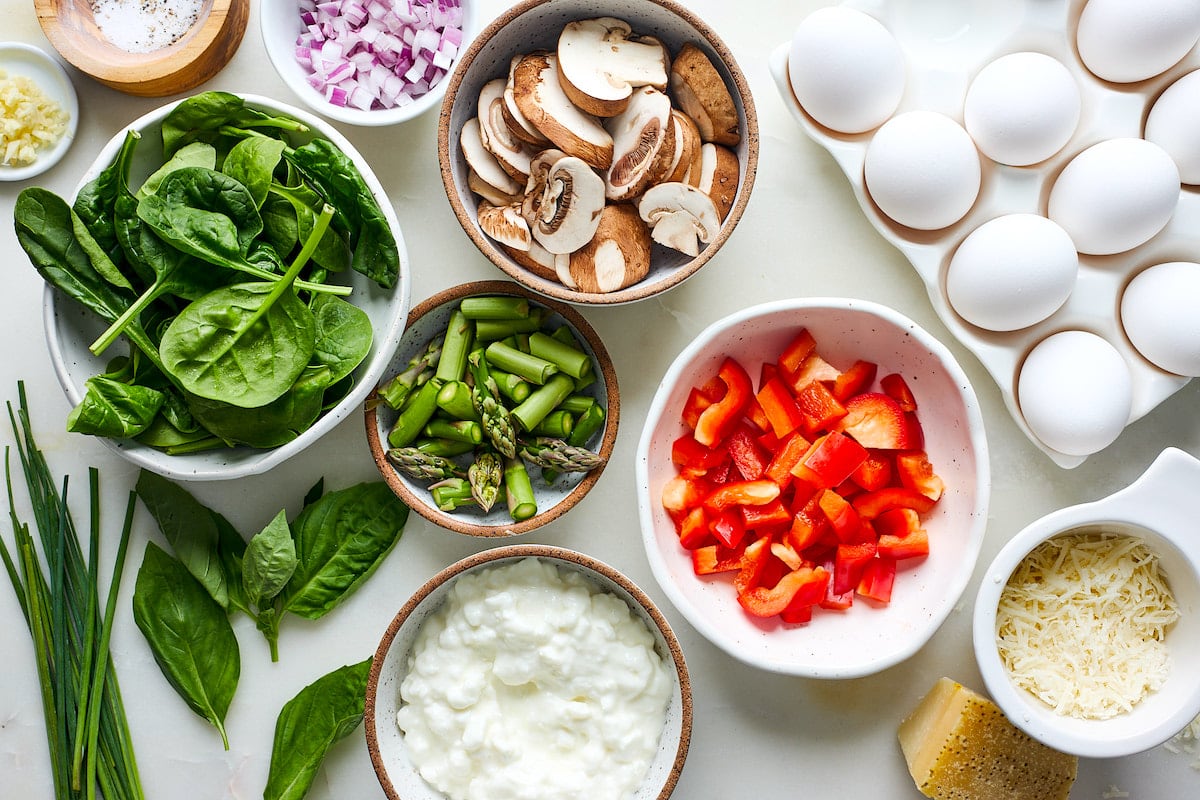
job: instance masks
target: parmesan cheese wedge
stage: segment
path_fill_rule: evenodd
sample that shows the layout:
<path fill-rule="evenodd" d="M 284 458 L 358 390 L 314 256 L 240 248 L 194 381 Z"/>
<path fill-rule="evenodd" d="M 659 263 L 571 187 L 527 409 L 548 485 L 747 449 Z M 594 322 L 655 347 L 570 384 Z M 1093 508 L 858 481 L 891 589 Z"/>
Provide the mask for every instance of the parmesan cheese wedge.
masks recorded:
<path fill-rule="evenodd" d="M 1078 758 L 1054 750 L 1034 740 L 1011 723 L 993 702 L 950 679 L 943 676 L 899 728 L 898 738 L 910 772 L 919 791 L 935 800 L 1066 800 L 1077 774 Z"/>

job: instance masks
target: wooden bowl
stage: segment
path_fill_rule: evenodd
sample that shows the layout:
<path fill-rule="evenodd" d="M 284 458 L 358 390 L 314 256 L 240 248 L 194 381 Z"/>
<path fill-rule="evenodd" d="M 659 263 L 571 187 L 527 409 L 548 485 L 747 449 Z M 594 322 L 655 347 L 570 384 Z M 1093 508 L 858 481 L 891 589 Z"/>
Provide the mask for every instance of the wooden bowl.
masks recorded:
<path fill-rule="evenodd" d="M 370 451 L 383 479 L 402 500 L 420 515 L 443 528 L 470 536 L 500 538 L 528 533 L 557 519 L 576 505 L 593 487 L 605 469 L 604 465 L 585 473 L 567 473 L 546 484 L 540 474 L 533 474 L 532 479 L 538 510 L 534 516 L 518 522 L 512 520 L 504 502 L 498 502 L 488 513 L 477 507 L 460 508 L 452 512 L 443 511 L 432 501 L 428 488 L 429 481 L 417 481 L 397 470 L 387 458 L 388 434 L 399 415 L 371 394 L 365 405 L 365 427 Z M 620 397 L 616 373 L 611 358 L 595 330 L 574 307 L 546 298 L 519 284 L 503 280 L 472 282 L 455 286 L 438 293 L 416 305 L 409 314 L 406 329 L 388 367 L 381 374 L 380 385 L 387 383 L 425 349 L 426 344 L 445 329 L 451 313 L 465 297 L 488 295 L 521 297 L 550 311 L 548 322 L 551 327 L 567 326 L 592 358 L 597 368 L 597 380 L 583 392 L 596 398 L 606 410 L 604 426 L 597 436 L 594 449 L 608 462 L 615 446 L 620 416 Z"/>
<path fill-rule="evenodd" d="M 144 97 L 159 97 L 188 91 L 214 77 L 226 64 L 238 49 L 246 28 L 250 4 L 249 0 L 207 0 L 196 23 L 178 40 L 170 45 L 148 53 L 129 52 L 108 41 L 97 27 L 90 3 L 85 0 L 34 0 L 35 9 L 43 31 L 56 50 L 70 63 L 99 82 L 121 92 Z"/>

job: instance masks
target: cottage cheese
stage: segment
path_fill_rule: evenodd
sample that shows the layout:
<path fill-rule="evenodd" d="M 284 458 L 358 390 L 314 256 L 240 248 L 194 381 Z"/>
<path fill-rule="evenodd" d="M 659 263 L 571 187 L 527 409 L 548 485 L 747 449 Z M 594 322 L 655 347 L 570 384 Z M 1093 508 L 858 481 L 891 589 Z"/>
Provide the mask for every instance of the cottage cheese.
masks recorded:
<path fill-rule="evenodd" d="M 455 800 L 618 800 L 629 797 L 640 784 L 658 748 L 672 683 L 668 666 L 655 650 L 655 638 L 624 600 L 601 589 L 582 574 L 534 557 L 483 568 L 457 578 L 443 607 L 424 620 L 408 660 L 408 672 L 400 688 L 402 706 L 397 717 L 410 758 L 425 781 Z"/>

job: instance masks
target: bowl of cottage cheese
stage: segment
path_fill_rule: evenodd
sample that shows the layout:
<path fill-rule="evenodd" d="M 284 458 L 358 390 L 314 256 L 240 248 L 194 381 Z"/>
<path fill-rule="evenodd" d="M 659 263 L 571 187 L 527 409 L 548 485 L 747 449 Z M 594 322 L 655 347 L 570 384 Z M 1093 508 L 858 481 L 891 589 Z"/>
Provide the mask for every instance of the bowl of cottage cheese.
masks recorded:
<path fill-rule="evenodd" d="M 431 579 L 412 596 L 389 625 L 376 652 L 368 682 L 365 715 L 366 738 L 372 762 L 385 795 L 392 800 L 454 800 L 520 798 L 524 800 L 664 800 L 672 794 L 689 748 L 692 712 L 689 675 L 679 644 L 663 615 L 637 586 L 612 567 L 573 550 L 539 545 L 517 545 L 493 549 L 458 561 Z"/>

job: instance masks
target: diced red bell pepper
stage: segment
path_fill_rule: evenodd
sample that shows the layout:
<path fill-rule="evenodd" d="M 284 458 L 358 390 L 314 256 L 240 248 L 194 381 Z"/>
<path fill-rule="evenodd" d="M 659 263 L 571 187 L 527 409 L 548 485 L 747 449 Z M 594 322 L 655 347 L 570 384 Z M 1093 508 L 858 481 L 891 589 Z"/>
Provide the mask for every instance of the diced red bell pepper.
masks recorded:
<path fill-rule="evenodd" d="M 835 592 L 832 576 L 835 569 L 834 559 L 824 562 L 823 567 L 831 577 L 826 584 L 825 596 L 819 601 L 820 607 L 830 610 L 845 610 L 853 605 L 854 588 L 843 592 Z"/>
<path fill-rule="evenodd" d="M 772 378 L 759 391 L 756 398 L 776 436 L 783 438 L 801 426 L 806 419 L 789 388 L 777 378 Z"/>
<path fill-rule="evenodd" d="M 851 474 L 851 479 L 866 491 L 873 491 L 887 487 L 892 481 L 893 473 L 892 458 L 884 451 L 868 451 L 868 458 Z"/>
<path fill-rule="evenodd" d="M 797 393 L 796 402 L 803 417 L 806 432 L 813 433 L 831 429 L 836 423 L 847 415 L 847 409 L 837 400 L 823 382 L 814 381 L 809 383 Z"/>
<path fill-rule="evenodd" d="M 835 398 L 840 402 L 844 403 L 851 397 L 864 391 L 873 383 L 877 372 L 877 367 L 875 363 L 862 360 L 858 360 L 835 380 L 832 392 Z"/>
<path fill-rule="evenodd" d="M 902 538 L 921 528 L 921 523 L 918 513 L 911 508 L 899 507 L 890 509 L 880 514 L 874 521 L 874 528 L 880 536 L 888 535 Z"/>
<path fill-rule="evenodd" d="M 741 505 L 740 509 L 746 529 L 767 532 L 784 529 L 791 524 L 792 516 L 781 500 L 777 498 L 763 505 Z"/>
<path fill-rule="evenodd" d="M 865 392 L 850 398 L 845 405 L 847 413 L 836 425 L 836 429 L 849 435 L 865 447 L 875 449 L 894 450 L 919 449 L 918 437 L 922 438 L 918 427 L 914 428 L 912 419 L 895 400 L 885 394 L 876 392 Z"/>
<path fill-rule="evenodd" d="M 740 548 L 729 549 L 717 544 L 713 544 L 691 550 L 694 571 L 698 575 L 705 575 L 731 571 L 741 569 L 744 555 L 744 550 Z"/>
<path fill-rule="evenodd" d="M 883 377 L 880 381 L 880 385 L 884 393 L 896 400 L 902 409 L 907 412 L 913 412 L 917 410 L 917 404 L 914 396 L 904 378 L 895 372 Z"/>
<path fill-rule="evenodd" d="M 830 574 L 825 568 L 818 566 L 811 569 L 811 574 L 808 580 L 799 587 L 788 605 L 780 614 L 782 620 L 787 623 L 796 624 L 810 621 L 813 607 L 821 602 L 825 596 L 830 582 Z"/>
<path fill-rule="evenodd" d="M 811 567 L 802 567 L 785 574 L 771 589 L 761 585 L 752 587 L 738 595 L 739 602 L 746 611 L 754 616 L 765 617 L 774 616 L 784 611 L 803 587 L 820 582 L 820 577 Z"/>
<path fill-rule="evenodd" d="M 915 490 L 935 501 L 940 499 L 945 487 L 944 482 L 936 473 L 925 451 L 907 451 L 896 454 L 896 468 L 902 485 Z"/>
<path fill-rule="evenodd" d="M 861 596 L 880 603 L 890 603 L 896 572 L 896 562 L 889 558 L 876 557 L 868 562 L 865 568 L 856 588 L 856 592 Z"/>
<path fill-rule="evenodd" d="M 664 486 L 661 499 L 663 507 L 674 517 L 685 514 L 702 503 L 705 497 L 710 493 L 711 489 L 699 479 L 690 478 L 678 475 L 668 480 Z"/>
<path fill-rule="evenodd" d="M 725 395 L 718 401 L 703 410 L 697 422 L 694 435 L 697 441 L 708 447 L 713 447 L 729 433 L 743 416 L 753 396 L 751 380 L 743 367 L 735 359 L 726 357 L 718 372 L 718 376 L 726 387 Z"/>
<path fill-rule="evenodd" d="M 919 558 L 929 555 L 929 543 L 927 531 L 922 528 L 918 528 L 902 535 L 896 534 L 882 534 L 878 537 L 877 546 L 879 554 L 898 561 L 910 558 Z"/>
<path fill-rule="evenodd" d="M 875 542 L 865 542 L 856 544 L 839 544 L 836 551 L 833 574 L 833 594 L 839 594 L 855 590 L 859 583 L 868 563 L 877 556 L 877 547 Z"/>
<path fill-rule="evenodd" d="M 770 454 L 758 443 L 757 438 L 749 427 L 745 425 L 741 425 L 734 430 L 725 441 L 724 446 L 738 473 L 746 480 L 755 480 L 762 476 L 770 460 Z"/>
<path fill-rule="evenodd" d="M 859 516 L 851 504 L 835 491 L 831 489 L 826 489 L 819 495 L 818 504 L 821 510 L 830 523 L 839 541 L 848 544 L 854 544 L 863 541 L 863 529 Z"/>
<path fill-rule="evenodd" d="M 742 516 L 737 508 L 728 508 L 718 512 L 710 519 L 709 526 L 713 536 L 717 539 L 718 543 L 728 548 L 734 548 L 740 545 L 747 529 Z"/>
<path fill-rule="evenodd" d="M 762 536 L 749 543 L 744 549 L 741 566 L 733 581 L 735 591 L 739 596 L 760 583 L 760 578 L 770 556 L 770 548 L 771 536 Z"/>
<path fill-rule="evenodd" d="M 726 449 L 709 447 L 700 443 L 691 435 L 686 434 L 676 439 L 672 444 L 671 457 L 673 462 L 677 465 L 695 470 L 707 470 L 718 466 L 729 459 L 729 453 Z"/>
<path fill-rule="evenodd" d="M 810 482 L 821 488 L 828 488 L 836 486 L 844 482 L 867 457 L 868 452 L 865 448 L 845 435 L 834 431 L 815 440 L 809 450 L 792 472 L 797 477 Z"/>
<path fill-rule="evenodd" d="M 770 549 L 773 556 L 786 565 L 789 569 L 794 570 L 799 568 L 805 565 L 805 560 L 786 542 L 773 539 L 770 545 Z"/>
<path fill-rule="evenodd" d="M 736 505 L 764 505 L 780 497 L 780 487 L 772 481 L 762 479 L 750 481 L 732 481 L 716 488 L 704 501 L 704 506 L 711 511 L 717 512 Z"/>
<path fill-rule="evenodd" d="M 826 531 L 831 530 L 829 522 L 820 509 L 819 493 L 812 496 L 809 500 L 793 517 L 791 525 L 785 538 L 789 545 L 798 553 L 802 554 L 811 547 L 821 541 Z"/>
<path fill-rule="evenodd" d="M 760 389 L 773 379 L 779 377 L 779 367 L 775 362 L 764 361 L 760 368 L 760 373 L 758 385 Z"/>
<path fill-rule="evenodd" d="M 797 371 L 788 375 L 788 382 L 795 392 L 799 393 L 805 386 L 815 381 L 834 382 L 840 374 L 840 370 L 828 363 L 818 354 L 814 352 L 807 357 Z"/>
<path fill-rule="evenodd" d="M 886 511 L 895 508 L 909 508 L 921 515 L 931 510 L 935 502 L 917 491 L 903 487 L 889 487 L 871 492 L 867 492 L 854 498 L 852 503 L 863 519 L 873 520 Z"/>
<path fill-rule="evenodd" d="M 816 347 L 815 339 L 807 329 L 801 329 L 785 347 L 781 353 L 778 360 L 779 367 L 788 375 L 794 375 Z"/>
<path fill-rule="evenodd" d="M 774 456 L 764 471 L 764 476 L 776 482 L 782 487 L 786 487 L 793 478 L 792 471 L 807 452 L 811 444 L 800 432 L 795 431 L 786 438 L 774 452 Z"/>
<path fill-rule="evenodd" d="M 767 415 L 756 398 L 751 398 L 745 413 L 745 415 L 759 432 L 773 432 L 772 427 Z"/>
<path fill-rule="evenodd" d="M 710 529 L 708 515 L 702 505 L 693 509 L 682 518 L 677 526 L 681 546 L 686 549 L 691 550 L 712 544 L 714 540 Z"/>

